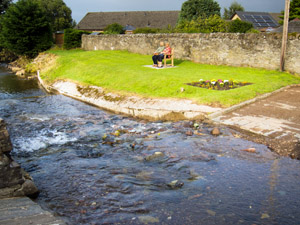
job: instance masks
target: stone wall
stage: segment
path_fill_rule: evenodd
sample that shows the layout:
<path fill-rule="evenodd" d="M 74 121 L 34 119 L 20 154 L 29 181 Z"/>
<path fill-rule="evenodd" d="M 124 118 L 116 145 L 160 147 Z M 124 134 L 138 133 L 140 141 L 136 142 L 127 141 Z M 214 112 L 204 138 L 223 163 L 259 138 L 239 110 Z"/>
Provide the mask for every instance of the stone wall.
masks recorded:
<path fill-rule="evenodd" d="M 242 34 L 220 33 L 213 33 L 211 34 L 152 34 L 118 35 L 101 35 L 97 36 L 85 35 L 82 38 L 82 48 L 85 50 L 127 50 L 134 53 L 145 54 L 150 55 L 157 47 L 160 41 L 168 41 L 175 50 L 175 59 L 191 60 L 197 63 L 219 65 L 226 65 L 246 67 L 253 67 L 271 69 L 276 70 L 280 68 L 281 42 L 282 38 L 281 34 Z M 290 72 L 300 74 L 300 35 L 289 35 L 286 65 L 286 70 Z M 150 59 L 148 64 L 151 64 Z"/>
<path fill-rule="evenodd" d="M 38 189 L 37 189 L 29 175 L 21 168 L 19 164 L 14 161 L 11 157 L 10 152 L 13 150 L 9 134 L 6 128 L 5 122 L 0 117 L 0 198 L 16 197 L 27 196 L 34 196 L 38 194 Z"/>

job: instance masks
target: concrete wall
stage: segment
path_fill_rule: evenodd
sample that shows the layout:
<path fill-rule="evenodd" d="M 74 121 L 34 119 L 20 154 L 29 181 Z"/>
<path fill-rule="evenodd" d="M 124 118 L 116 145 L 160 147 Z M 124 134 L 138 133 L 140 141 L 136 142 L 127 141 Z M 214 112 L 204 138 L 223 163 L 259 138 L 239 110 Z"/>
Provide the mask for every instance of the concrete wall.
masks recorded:
<path fill-rule="evenodd" d="M 147 34 L 125 35 L 108 35 L 92 36 L 84 35 L 82 39 L 82 48 L 86 50 L 127 50 L 131 52 L 143 54 L 151 54 L 158 46 L 160 41 L 168 41 L 175 49 L 175 58 L 179 59 L 188 60 L 203 64 L 226 65 L 248 67 L 256 67 L 276 70 L 280 68 L 281 39 L 282 40 L 281 34 L 239 34 L 217 33 L 211 34 Z M 289 35 L 288 50 L 286 64 L 286 70 L 291 72 L 300 74 L 300 35 Z"/>

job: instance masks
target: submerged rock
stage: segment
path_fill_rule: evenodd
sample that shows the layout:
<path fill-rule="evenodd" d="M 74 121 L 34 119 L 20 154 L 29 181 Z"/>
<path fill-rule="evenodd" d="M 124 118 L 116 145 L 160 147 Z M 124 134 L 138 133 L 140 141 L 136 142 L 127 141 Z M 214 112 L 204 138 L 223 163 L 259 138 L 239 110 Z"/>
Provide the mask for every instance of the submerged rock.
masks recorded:
<path fill-rule="evenodd" d="M 144 216 L 140 216 L 138 217 L 141 223 L 145 224 L 158 223 L 159 223 L 159 219 L 151 216 L 147 216 L 148 215 Z"/>
<path fill-rule="evenodd" d="M 220 128 L 216 128 L 216 126 L 211 132 L 211 134 L 215 136 L 219 136 L 221 133 L 219 129 Z"/>
<path fill-rule="evenodd" d="M 164 153 L 160 152 L 156 152 L 152 155 L 150 155 L 145 158 L 146 161 L 150 161 L 158 158 L 164 157 Z"/>
<path fill-rule="evenodd" d="M 241 150 L 247 152 L 252 153 L 256 153 L 256 149 L 254 148 L 250 148 L 246 149 Z"/>
<path fill-rule="evenodd" d="M 186 135 L 189 136 L 193 136 L 194 132 L 193 134 L 193 131 L 189 130 L 187 132 L 186 130 Z"/>
<path fill-rule="evenodd" d="M 168 187 L 172 189 L 178 189 L 182 187 L 183 187 L 184 183 L 177 180 L 175 180 L 167 184 Z"/>

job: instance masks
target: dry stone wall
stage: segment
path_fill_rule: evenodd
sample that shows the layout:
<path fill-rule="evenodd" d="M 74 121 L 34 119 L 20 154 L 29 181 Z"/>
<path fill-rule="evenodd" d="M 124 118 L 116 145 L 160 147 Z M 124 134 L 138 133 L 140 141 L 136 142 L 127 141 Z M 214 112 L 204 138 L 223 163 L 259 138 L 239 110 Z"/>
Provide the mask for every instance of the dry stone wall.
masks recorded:
<path fill-rule="evenodd" d="M 205 64 L 222 65 L 263 68 L 276 70 L 280 68 L 281 42 L 282 38 L 281 34 L 243 34 L 221 33 L 213 33 L 211 34 L 142 34 L 120 35 L 101 35 L 97 36 L 85 35 L 82 38 L 82 48 L 85 50 L 127 50 L 134 53 L 149 55 L 156 49 L 160 41 L 168 41 L 175 49 L 175 59 L 190 60 L 199 63 Z M 290 72 L 300 74 L 300 34 L 290 35 L 287 47 L 286 70 Z"/>

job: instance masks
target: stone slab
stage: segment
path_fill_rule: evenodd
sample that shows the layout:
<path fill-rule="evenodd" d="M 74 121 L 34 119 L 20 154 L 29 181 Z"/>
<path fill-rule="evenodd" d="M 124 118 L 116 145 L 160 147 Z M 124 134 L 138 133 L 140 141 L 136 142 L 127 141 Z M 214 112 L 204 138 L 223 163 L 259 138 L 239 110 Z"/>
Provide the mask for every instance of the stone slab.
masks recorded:
<path fill-rule="evenodd" d="M 37 204 L 25 196 L 24 198 L 16 198 L 0 199 L 0 225 L 18 225 L 31 224 L 36 225 L 40 224 L 47 225 L 62 225 L 67 224 L 60 219 L 59 219 L 49 212 L 44 210 Z"/>

